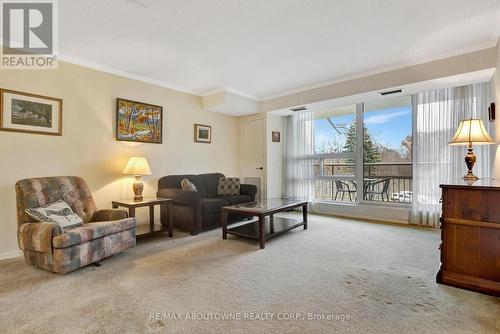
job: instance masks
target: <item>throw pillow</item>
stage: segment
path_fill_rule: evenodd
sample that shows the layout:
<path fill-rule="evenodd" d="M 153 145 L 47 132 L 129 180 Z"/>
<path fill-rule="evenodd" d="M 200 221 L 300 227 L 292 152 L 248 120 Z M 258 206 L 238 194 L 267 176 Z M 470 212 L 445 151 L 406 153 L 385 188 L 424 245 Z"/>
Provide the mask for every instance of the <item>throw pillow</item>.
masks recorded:
<path fill-rule="evenodd" d="M 187 178 L 183 178 L 181 182 L 181 186 L 182 190 L 187 191 L 191 191 L 196 192 L 197 190 L 196 186 L 188 179 Z"/>
<path fill-rule="evenodd" d="M 239 195 L 240 193 L 240 182 L 239 178 L 235 178 L 221 177 L 219 180 L 218 184 L 217 195 L 220 196 L 230 196 Z"/>
<path fill-rule="evenodd" d="M 73 212 L 71 208 L 66 202 L 60 200 L 58 201 L 47 205 L 43 207 L 28 209 L 25 210 L 28 215 L 37 221 L 42 222 L 49 222 L 58 224 L 62 232 L 70 228 L 75 227 L 82 225 L 83 221 L 80 217 Z"/>

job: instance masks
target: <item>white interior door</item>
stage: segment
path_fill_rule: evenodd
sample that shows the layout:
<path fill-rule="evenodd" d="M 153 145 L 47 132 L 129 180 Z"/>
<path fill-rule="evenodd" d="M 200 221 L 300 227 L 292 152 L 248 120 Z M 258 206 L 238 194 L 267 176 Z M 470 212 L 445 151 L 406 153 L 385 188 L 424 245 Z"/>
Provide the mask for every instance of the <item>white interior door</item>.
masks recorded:
<path fill-rule="evenodd" d="M 264 119 L 253 119 L 255 120 L 244 121 L 240 123 L 239 136 L 240 162 L 240 175 L 243 182 L 244 183 L 257 185 L 258 190 L 256 198 L 258 200 L 265 198 L 265 173 L 264 169 L 265 157 L 265 137 L 265 126 Z"/>

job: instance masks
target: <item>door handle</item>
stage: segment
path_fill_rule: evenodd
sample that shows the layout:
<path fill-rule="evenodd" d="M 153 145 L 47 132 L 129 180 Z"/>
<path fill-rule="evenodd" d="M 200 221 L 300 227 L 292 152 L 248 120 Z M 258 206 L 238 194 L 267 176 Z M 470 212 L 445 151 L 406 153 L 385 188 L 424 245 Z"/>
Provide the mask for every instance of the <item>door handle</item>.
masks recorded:
<path fill-rule="evenodd" d="M 261 170 L 265 169 L 261 166 L 262 167 L 258 167 L 255 169 Z"/>

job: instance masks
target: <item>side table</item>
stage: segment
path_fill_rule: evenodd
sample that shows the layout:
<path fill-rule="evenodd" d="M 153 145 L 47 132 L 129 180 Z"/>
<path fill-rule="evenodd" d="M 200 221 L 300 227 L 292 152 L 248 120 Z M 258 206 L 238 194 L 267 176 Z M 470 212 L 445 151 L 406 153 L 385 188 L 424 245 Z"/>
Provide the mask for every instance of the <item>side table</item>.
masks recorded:
<path fill-rule="evenodd" d="M 140 225 L 136 226 L 136 238 L 139 239 L 161 233 L 167 229 L 164 225 L 168 225 L 168 233 L 169 237 L 173 237 L 173 227 L 171 215 L 171 207 L 172 199 L 164 198 L 158 198 L 144 198 L 141 202 L 136 202 L 132 199 L 112 201 L 112 207 L 114 208 L 123 207 L 128 208 L 129 213 L 129 217 L 135 217 L 135 209 L 141 207 L 149 207 L 149 225 Z M 160 220 L 161 224 L 155 224 L 154 217 L 154 206 L 157 205 L 167 210 L 161 210 Z"/>

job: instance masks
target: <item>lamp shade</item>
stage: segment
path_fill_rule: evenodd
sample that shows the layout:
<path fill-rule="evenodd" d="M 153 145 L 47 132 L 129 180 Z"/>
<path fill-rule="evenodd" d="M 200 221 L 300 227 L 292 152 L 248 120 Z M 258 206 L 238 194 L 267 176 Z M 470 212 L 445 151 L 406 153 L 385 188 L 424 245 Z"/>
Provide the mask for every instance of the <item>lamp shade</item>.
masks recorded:
<path fill-rule="evenodd" d="M 495 142 L 493 140 L 487 132 L 481 119 L 468 119 L 460 122 L 459 126 L 454 136 L 449 144 L 452 145 L 469 145 L 473 144 L 477 145 L 492 144 Z"/>
<path fill-rule="evenodd" d="M 151 175 L 151 171 L 147 160 L 145 157 L 130 157 L 127 163 L 123 172 L 123 174 L 132 175 Z"/>

